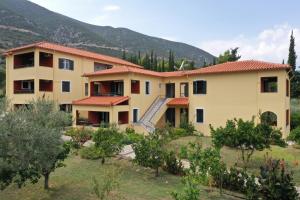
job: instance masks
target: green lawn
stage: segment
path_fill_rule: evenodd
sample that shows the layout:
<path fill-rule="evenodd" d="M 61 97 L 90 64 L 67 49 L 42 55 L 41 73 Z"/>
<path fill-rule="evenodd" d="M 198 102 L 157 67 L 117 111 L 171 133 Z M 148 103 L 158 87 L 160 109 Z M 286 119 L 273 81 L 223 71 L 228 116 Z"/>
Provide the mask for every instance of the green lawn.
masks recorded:
<path fill-rule="evenodd" d="M 296 185 L 300 185 L 300 149 L 296 149 L 292 147 L 283 148 L 276 146 L 272 146 L 270 150 L 260 151 L 255 152 L 250 163 L 248 167 L 252 172 L 257 173 L 260 165 L 264 163 L 264 156 L 267 154 L 273 158 L 280 159 L 284 159 L 288 164 L 289 168 L 293 171 L 294 175 L 294 180 L 296 183 Z M 198 141 L 202 143 L 203 147 L 209 147 L 211 144 L 211 137 L 202 137 L 190 136 L 188 137 L 180 138 L 171 142 L 168 146 L 168 148 L 173 150 L 178 153 L 181 146 L 186 145 L 190 142 Z M 222 158 L 227 165 L 228 166 L 233 166 L 238 160 L 238 166 L 242 166 L 242 165 L 239 153 L 234 149 L 229 148 L 224 146 L 221 151 Z"/>
<path fill-rule="evenodd" d="M 129 161 L 125 160 L 113 159 L 109 160 L 107 164 L 101 166 L 100 161 L 83 160 L 77 156 L 72 156 L 66 160 L 66 167 L 64 168 L 57 169 L 57 171 L 50 176 L 50 185 L 51 189 L 48 191 L 43 190 L 43 179 L 36 185 L 29 184 L 22 189 L 18 189 L 14 186 L 11 186 L 0 193 L 0 199 L 7 200 L 39 200 L 59 199 L 64 200 L 93 200 L 97 199 L 92 190 L 92 177 L 95 176 L 100 182 L 105 170 L 114 166 L 119 166 L 123 172 L 121 178 L 119 193 L 128 200 L 151 200 L 156 199 L 167 200 L 172 199 L 169 192 L 178 191 L 182 188 L 180 177 L 168 174 L 164 172 L 156 179 L 152 170 L 136 166 Z M 216 200 L 220 199 L 234 200 L 235 198 L 225 195 L 220 197 L 217 191 L 209 192 L 204 187 L 202 190 L 202 199 L 211 199 Z"/>

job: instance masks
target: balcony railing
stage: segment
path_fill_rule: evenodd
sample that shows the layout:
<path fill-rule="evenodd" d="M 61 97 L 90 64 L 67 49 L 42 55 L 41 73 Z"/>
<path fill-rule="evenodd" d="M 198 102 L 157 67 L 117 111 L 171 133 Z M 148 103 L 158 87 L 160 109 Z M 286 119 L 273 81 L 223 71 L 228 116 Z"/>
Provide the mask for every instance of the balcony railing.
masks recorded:
<path fill-rule="evenodd" d="M 124 96 L 124 94 L 120 92 L 116 92 L 114 93 L 100 93 L 102 94 L 98 93 L 94 93 L 93 96 Z"/>

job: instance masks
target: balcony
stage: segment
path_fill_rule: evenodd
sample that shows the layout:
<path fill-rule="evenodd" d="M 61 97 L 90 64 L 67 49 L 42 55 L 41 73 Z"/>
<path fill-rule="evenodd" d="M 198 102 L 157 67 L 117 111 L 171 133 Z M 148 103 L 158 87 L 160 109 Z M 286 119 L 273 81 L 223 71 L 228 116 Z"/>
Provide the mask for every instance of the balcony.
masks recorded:
<path fill-rule="evenodd" d="M 90 92 L 91 96 L 124 96 L 124 82 L 119 80 L 115 80 L 113 81 L 101 81 L 91 82 L 90 87 Z"/>
<path fill-rule="evenodd" d="M 31 52 L 27 53 L 14 55 L 14 69 L 22 68 L 33 67 L 34 67 L 34 52 Z"/>
<path fill-rule="evenodd" d="M 39 91 L 42 92 L 52 92 L 53 90 L 53 81 L 51 80 L 46 80 L 40 79 L 39 82 Z"/>
<path fill-rule="evenodd" d="M 34 80 L 32 79 L 30 80 L 22 80 L 14 81 L 14 94 L 33 94 L 34 92 Z"/>
<path fill-rule="evenodd" d="M 52 68 L 53 66 L 53 54 L 43 52 L 39 52 L 39 66 L 45 67 L 49 67 Z"/>

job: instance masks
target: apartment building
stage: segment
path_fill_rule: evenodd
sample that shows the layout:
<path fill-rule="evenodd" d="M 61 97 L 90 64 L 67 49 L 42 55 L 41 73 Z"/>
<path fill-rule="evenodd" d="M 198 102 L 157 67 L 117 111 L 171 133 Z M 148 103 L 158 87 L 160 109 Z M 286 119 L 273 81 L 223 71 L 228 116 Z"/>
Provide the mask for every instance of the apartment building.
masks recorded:
<path fill-rule="evenodd" d="M 255 116 L 258 123 L 260 113 L 273 126 L 280 127 L 285 137 L 290 131 L 290 99 L 289 94 L 290 90 L 288 73 L 291 68 L 287 65 L 251 60 L 225 63 L 189 71 L 163 72 L 154 72 L 120 59 L 48 43 L 40 43 L 18 48 L 6 52 L 7 64 L 7 96 L 16 106 L 34 98 L 43 97 L 55 100 L 61 105 L 62 109 L 67 105 L 72 105 L 72 113 L 74 126 L 89 126 L 98 127 L 103 124 L 112 123 L 117 123 L 122 130 L 129 126 L 142 133 L 152 132 L 156 127 L 162 127 L 167 123 L 177 126 L 186 119 L 194 124 L 197 130 L 206 135 L 210 134 L 209 124 L 216 127 L 225 125 L 228 119 L 238 118 L 249 119 Z M 31 67 L 18 67 L 18 65 L 25 66 Z"/>
<path fill-rule="evenodd" d="M 246 61 L 230 62 L 190 71 L 162 72 L 155 72 L 139 68 L 122 66 L 96 72 L 86 73 L 82 76 L 87 77 L 90 86 L 89 97 L 73 101 L 73 107 L 74 125 L 90 124 L 98 126 L 102 123 L 118 123 L 122 129 L 130 125 L 140 132 L 151 132 L 157 127 L 163 127 L 167 122 L 178 127 L 182 120 L 187 119 L 193 123 L 197 129 L 206 135 L 210 134 L 209 124 L 216 127 L 225 125 L 227 119 L 241 118 L 250 120 L 254 115 L 258 123 L 260 114 L 272 125 L 282 129 L 284 136 L 289 133 L 290 109 L 289 84 L 288 65 L 278 64 L 250 60 Z"/>
<path fill-rule="evenodd" d="M 60 106 L 62 110 L 71 111 L 72 105 L 72 101 L 76 99 L 82 98 L 88 95 L 88 83 L 87 78 L 81 76 L 82 74 L 124 65 L 134 67 L 140 67 L 124 60 L 108 56 L 68 47 L 46 42 L 37 43 L 8 50 L 5 54 L 6 58 L 6 95 L 15 106 L 25 104 L 29 101 L 37 98 L 44 97 L 57 102 Z"/>

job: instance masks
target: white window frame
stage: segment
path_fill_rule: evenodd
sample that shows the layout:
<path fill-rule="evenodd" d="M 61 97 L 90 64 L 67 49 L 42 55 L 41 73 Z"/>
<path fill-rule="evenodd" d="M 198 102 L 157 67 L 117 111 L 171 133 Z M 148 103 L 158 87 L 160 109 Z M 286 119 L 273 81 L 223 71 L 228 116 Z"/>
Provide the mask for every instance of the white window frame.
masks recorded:
<path fill-rule="evenodd" d="M 31 90 L 32 89 L 31 86 L 30 82 L 32 81 L 25 80 L 23 81 L 21 81 L 21 89 L 24 90 Z M 25 88 L 23 84 L 25 82 L 27 82 L 28 86 L 28 88 Z"/>
<path fill-rule="evenodd" d="M 145 83 L 145 95 L 151 95 L 151 82 L 148 80 L 146 80 Z M 146 85 L 147 81 L 149 84 L 149 94 L 147 94 L 147 88 L 146 90 L 147 86 L 146 88 L 147 83 Z"/>
<path fill-rule="evenodd" d="M 202 96 L 207 95 L 207 82 L 209 82 L 205 79 L 195 79 L 197 80 L 193 80 L 192 85 L 192 94 L 198 96 Z M 194 81 L 206 81 L 206 94 L 194 94 L 194 87 L 193 89 L 194 85 Z"/>
<path fill-rule="evenodd" d="M 70 93 L 71 91 L 71 81 L 69 80 L 61 80 L 61 93 Z M 69 92 L 63 91 L 63 82 L 69 82 L 70 87 L 70 91 Z"/>
<path fill-rule="evenodd" d="M 132 122 L 134 123 L 138 123 L 138 122 L 140 119 L 139 115 L 140 117 L 140 109 L 136 107 L 133 107 L 132 112 Z M 137 110 L 137 122 L 134 122 L 134 110 Z"/>
<path fill-rule="evenodd" d="M 58 59 L 63 59 L 63 64 L 64 62 L 63 67 L 64 68 L 58 68 L 62 70 L 67 70 L 74 71 L 74 60 L 73 60 L 66 58 L 60 58 Z M 70 69 L 70 61 L 73 61 L 73 70 Z"/>
<path fill-rule="evenodd" d="M 195 110 L 195 123 L 198 124 L 204 124 L 205 120 L 205 109 L 202 107 L 196 107 Z M 198 109 L 202 109 L 203 111 L 203 122 L 197 122 L 197 111 Z"/>

